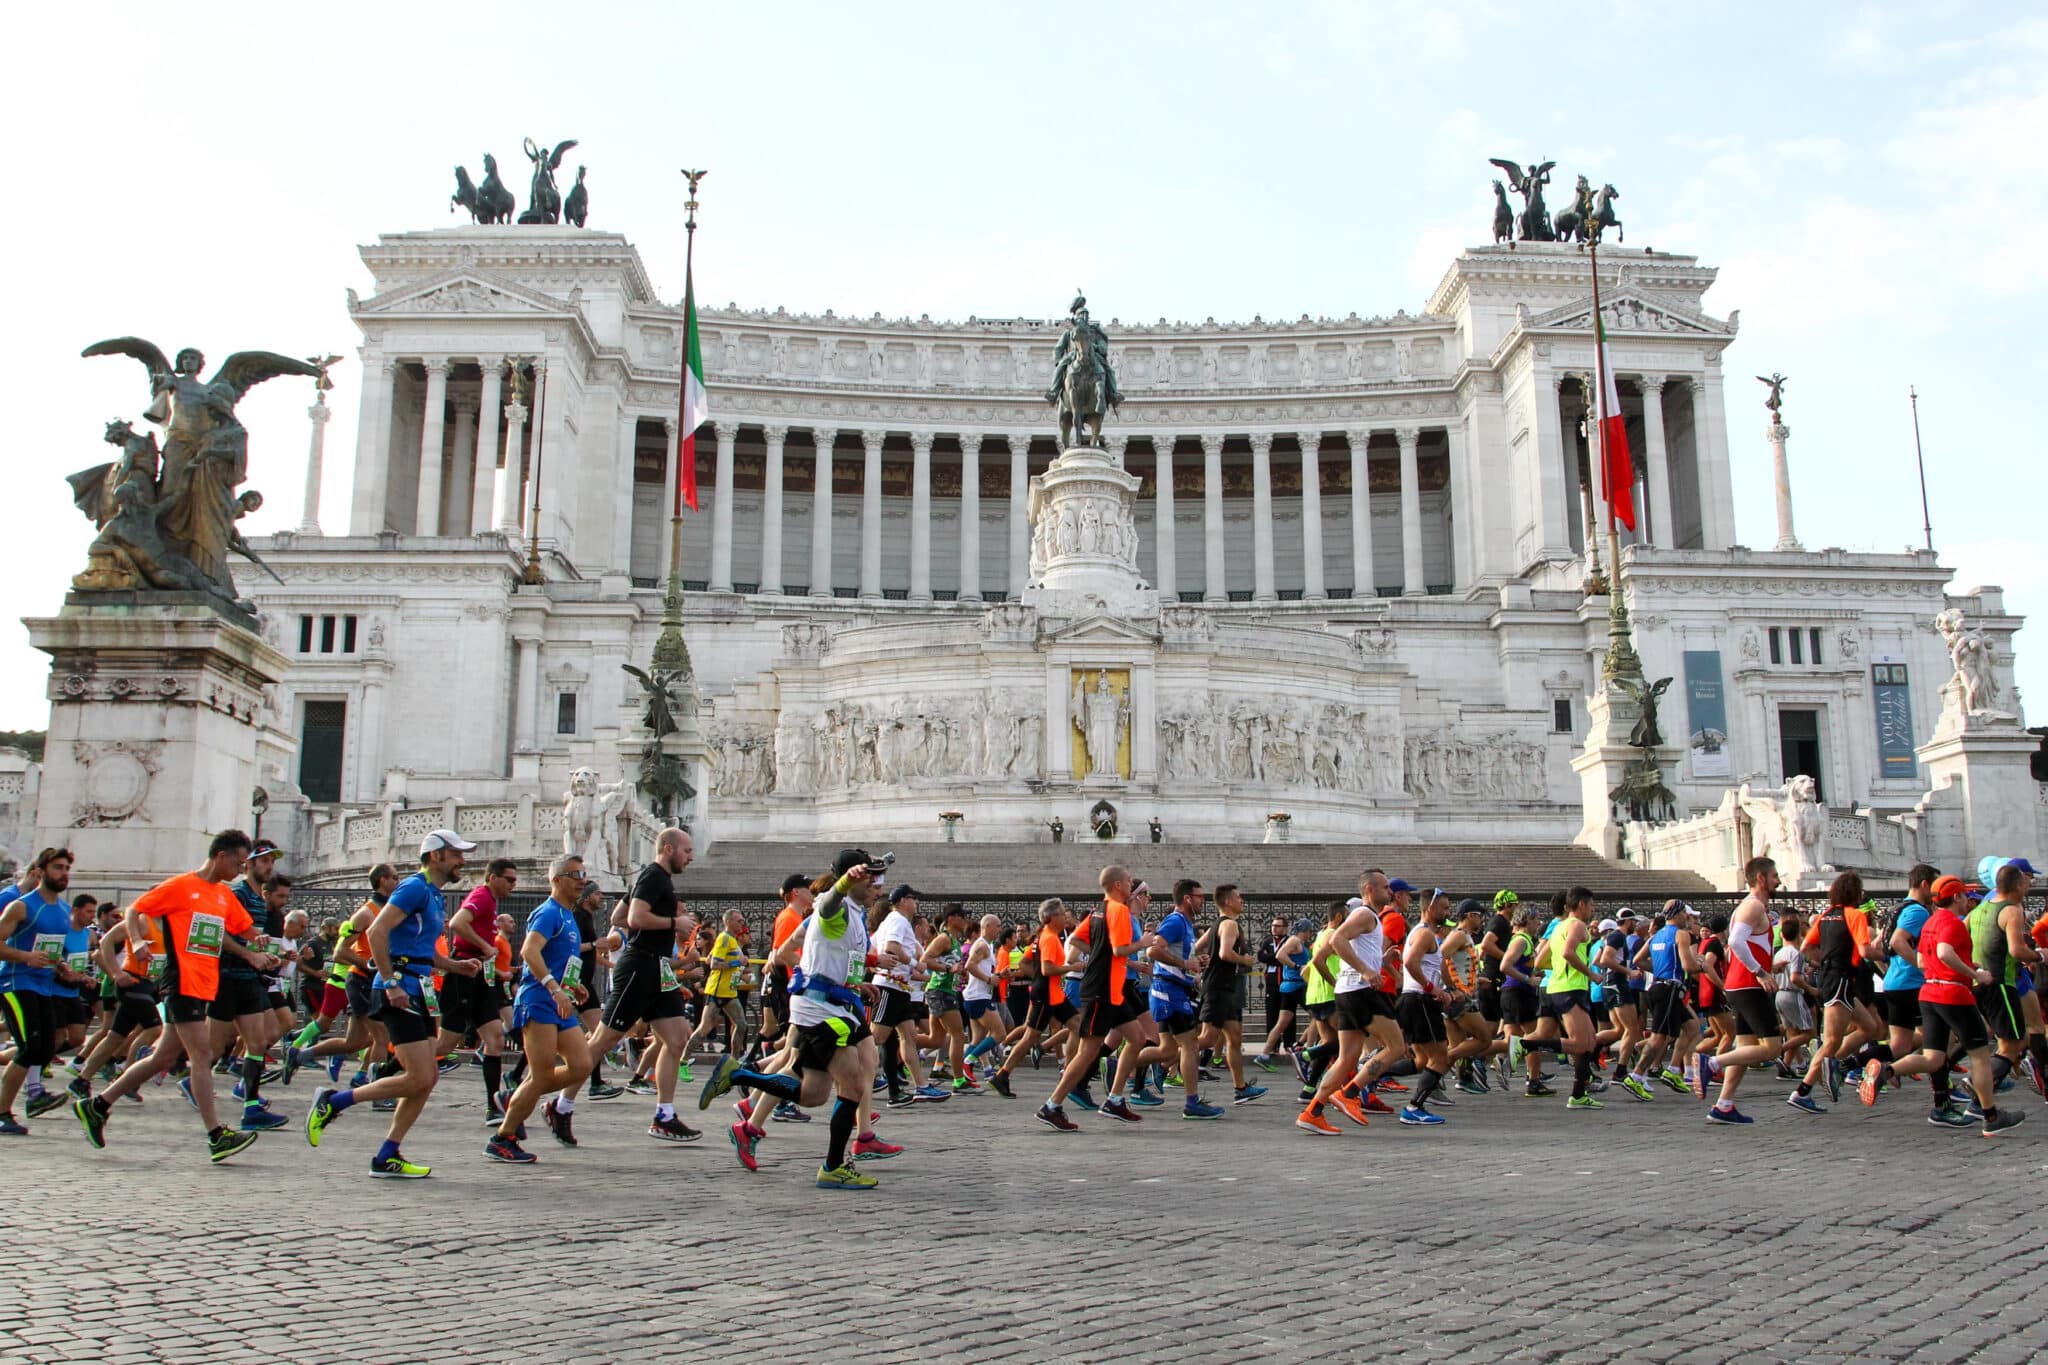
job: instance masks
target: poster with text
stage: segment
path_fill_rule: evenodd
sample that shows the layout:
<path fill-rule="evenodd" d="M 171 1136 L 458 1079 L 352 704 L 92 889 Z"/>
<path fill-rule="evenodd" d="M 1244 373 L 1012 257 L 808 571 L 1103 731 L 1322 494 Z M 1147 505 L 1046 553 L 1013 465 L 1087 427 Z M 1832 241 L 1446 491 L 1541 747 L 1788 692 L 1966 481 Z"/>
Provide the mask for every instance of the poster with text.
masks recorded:
<path fill-rule="evenodd" d="M 1688 747 L 1692 776 L 1696 779 L 1731 779 L 1733 773 L 1720 652 L 1716 650 L 1684 651 L 1683 657 L 1687 704 Z"/>

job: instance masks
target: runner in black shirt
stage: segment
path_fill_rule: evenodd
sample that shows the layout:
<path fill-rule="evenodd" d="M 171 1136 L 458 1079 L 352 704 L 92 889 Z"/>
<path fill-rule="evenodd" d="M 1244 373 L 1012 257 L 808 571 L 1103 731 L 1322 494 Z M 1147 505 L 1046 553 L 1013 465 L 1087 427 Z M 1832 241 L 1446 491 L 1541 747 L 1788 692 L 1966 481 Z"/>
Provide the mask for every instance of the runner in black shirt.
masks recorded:
<path fill-rule="evenodd" d="M 679 907 L 672 879 L 693 861 L 693 843 L 687 831 L 669 827 L 657 836 L 654 861 L 640 871 L 632 888 L 626 914 L 626 942 L 613 967 L 611 996 L 601 1026 L 591 1044 L 592 1056 L 601 1057 L 640 1021 L 647 1020 L 662 1050 L 655 1063 L 657 1106 L 648 1135 L 662 1141 L 695 1142 L 702 1134 L 677 1119 L 672 1101 L 689 1031 L 683 1010 L 683 993 L 672 964 L 678 933 L 694 935 L 696 921 Z"/>

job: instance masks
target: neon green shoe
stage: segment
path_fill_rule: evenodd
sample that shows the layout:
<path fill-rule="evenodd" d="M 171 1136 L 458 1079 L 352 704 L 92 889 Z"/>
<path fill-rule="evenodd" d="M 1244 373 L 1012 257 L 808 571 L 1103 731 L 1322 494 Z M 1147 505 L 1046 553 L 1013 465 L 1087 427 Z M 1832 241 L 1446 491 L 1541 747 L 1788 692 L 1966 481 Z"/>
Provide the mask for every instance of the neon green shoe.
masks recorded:
<path fill-rule="evenodd" d="M 1644 1083 L 1633 1075 L 1627 1075 L 1621 1083 L 1623 1089 L 1638 1100 L 1647 1102 L 1653 1099 L 1652 1093 Z"/>
<path fill-rule="evenodd" d="M 426 1179 L 431 1173 L 431 1167 L 410 1162 L 400 1155 L 387 1158 L 373 1158 L 370 1164 L 370 1173 L 373 1177 L 401 1179 Z"/>
<path fill-rule="evenodd" d="M 1568 1098 L 1566 1108 L 1570 1110 L 1596 1110 L 1604 1107 L 1603 1103 L 1589 1095 Z"/>
<path fill-rule="evenodd" d="M 879 1184 L 876 1178 L 855 1169 L 848 1164 L 834 1169 L 820 1168 L 816 1180 L 817 1187 L 823 1189 L 856 1190 L 871 1190 Z"/>
<path fill-rule="evenodd" d="M 689 1062 L 685 1059 L 678 1068 L 678 1078 L 681 1082 L 695 1084 L 695 1079 Z"/>

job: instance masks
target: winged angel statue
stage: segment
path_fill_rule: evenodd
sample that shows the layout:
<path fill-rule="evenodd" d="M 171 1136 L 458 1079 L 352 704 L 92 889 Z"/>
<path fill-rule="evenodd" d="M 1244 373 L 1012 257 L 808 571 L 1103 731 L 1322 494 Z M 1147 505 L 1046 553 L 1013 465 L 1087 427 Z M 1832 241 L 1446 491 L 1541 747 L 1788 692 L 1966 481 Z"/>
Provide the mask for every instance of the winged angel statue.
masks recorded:
<path fill-rule="evenodd" d="M 226 558 L 232 550 L 261 565 L 235 527 L 238 518 L 262 504 L 259 492 L 236 492 L 247 476 L 247 432 L 234 411 L 251 387 L 282 374 L 320 378 L 318 365 L 266 351 L 237 352 L 203 381 L 204 357 L 196 348 L 180 349 L 173 363 L 151 341 L 125 336 L 87 346 L 83 356 L 126 355 L 144 363 L 152 396 L 143 417 L 165 431 L 161 450 L 154 433 L 138 434 L 126 420 L 109 423 L 104 438 L 121 451 L 119 459 L 69 475 L 76 504 L 98 529 L 86 569 L 72 580 L 80 591 L 139 589 L 199 591 L 242 614 L 253 607 L 237 598 Z"/>

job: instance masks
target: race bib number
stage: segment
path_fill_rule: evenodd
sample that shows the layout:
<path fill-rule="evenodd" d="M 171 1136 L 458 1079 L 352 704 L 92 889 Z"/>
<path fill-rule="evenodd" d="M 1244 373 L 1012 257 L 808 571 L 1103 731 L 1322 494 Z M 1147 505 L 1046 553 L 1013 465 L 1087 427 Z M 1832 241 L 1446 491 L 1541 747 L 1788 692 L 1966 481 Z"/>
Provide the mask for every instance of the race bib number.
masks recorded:
<path fill-rule="evenodd" d="M 49 935 L 39 934 L 34 937 L 31 950 L 57 961 L 65 961 L 67 956 L 65 950 L 66 938 L 61 934 Z"/>
<path fill-rule="evenodd" d="M 429 976 L 420 978 L 422 989 L 422 996 L 426 1009 L 431 1013 L 438 1012 L 439 1008 L 438 993 L 433 979 Z"/>
<path fill-rule="evenodd" d="M 152 956 L 147 963 L 147 976 L 152 981 L 161 981 L 165 973 L 166 967 L 165 960 L 159 956 Z"/>
<path fill-rule="evenodd" d="M 563 974 L 562 983 L 565 989 L 572 989 L 582 984 L 582 961 L 580 957 L 570 959 Z"/>
<path fill-rule="evenodd" d="M 87 975 L 91 970 L 91 956 L 89 952 L 81 951 L 69 954 L 67 960 L 70 970 L 75 974 L 82 976 Z"/>
<path fill-rule="evenodd" d="M 660 989 L 665 992 L 680 989 L 680 984 L 675 974 L 673 964 L 665 959 L 660 962 L 659 967 L 661 984 Z"/>
<path fill-rule="evenodd" d="M 225 923 L 223 917 L 203 914 L 193 914 L 187 932 L 186 951 L 195 955 L 216 959 L 220 958 L 225 937 Z"/>
<path fill-rule="evenodd" d="M 498 974 L 495 961 L 485 963 L 484 969 L 484 978 L 488 984 L 495 985 L 498 979 Z"/>

